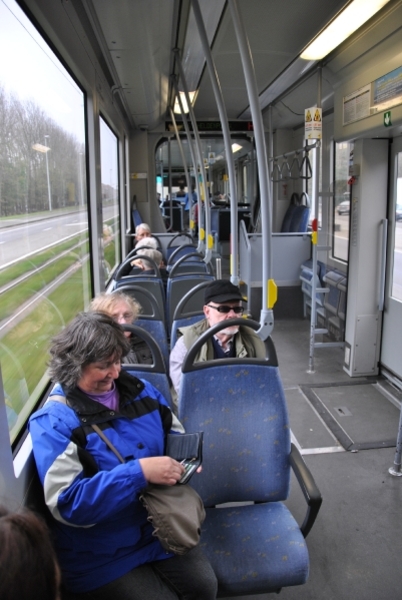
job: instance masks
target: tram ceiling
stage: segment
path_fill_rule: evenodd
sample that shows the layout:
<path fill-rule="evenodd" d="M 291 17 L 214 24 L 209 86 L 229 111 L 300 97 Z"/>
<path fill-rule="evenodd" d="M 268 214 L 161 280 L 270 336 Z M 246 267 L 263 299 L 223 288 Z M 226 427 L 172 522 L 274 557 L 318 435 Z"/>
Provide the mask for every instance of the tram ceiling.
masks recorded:
<path fill-rule="evenodd" d="M 178 72 L 172 49 L 178 48 L 189 89 L 197 87 L 198 93 L 194 108 L 196 119 L 201 120 L 216 120 L 218 111 L 191 9 L 191 0 L 77 0 L 73 1 L 83 3 L 92 24 L 119 93 L 132 121 L 137 128 L 152 130 L 160 126 L 168 115 L 167 109 L 173 98 L 171 75 Z M 317 81 L 315 76 L 305 79 L 302 84 L 287 93 L 286 89 L 301 76 L 287 70 L 296 63 L 300 53 L 334 16 L 349 3 L 344 0 L 306 0 L 302 3 L 294 0 L 236 0 L 248 38 L 254 62 L 258 91 L 263 104 L 271 89 L 275 89 L 273 120 L 274 127 L 296 128 L 303 122 L 304 108 L 315 103 L 317 96 Z M 230 8 L 225 0 L 199 0 L 220 81 L 227 113 L 229 119 L 250 119 L 248 114 L 249 104 Z M 322 94 L 324 112 L 333 107 L 333 84 L 337 76 L 328 69 L 324 73 Z M 314 64 L 304 60 L 306 71 Z M 288 71 L 293 80 L 287 81 L 285 75 Z"/>

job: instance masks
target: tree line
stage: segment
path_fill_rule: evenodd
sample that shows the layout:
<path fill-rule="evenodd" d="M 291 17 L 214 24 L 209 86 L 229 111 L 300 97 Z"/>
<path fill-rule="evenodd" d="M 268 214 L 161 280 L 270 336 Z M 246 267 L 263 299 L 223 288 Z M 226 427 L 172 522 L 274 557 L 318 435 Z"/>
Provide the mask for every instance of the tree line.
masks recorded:
<path fill-rule="evenodd" d="M 6 91 L 0 83 L 0 217 L 37 212 L 57 208 L 80 205 L 85 200 L 85 147 L 70 133 L 64 130 L 31 100 L 23 101 L 13 94 Z M 50 149 L 46 151 L 39 151 L 32 146 L 39 145 Z"/>

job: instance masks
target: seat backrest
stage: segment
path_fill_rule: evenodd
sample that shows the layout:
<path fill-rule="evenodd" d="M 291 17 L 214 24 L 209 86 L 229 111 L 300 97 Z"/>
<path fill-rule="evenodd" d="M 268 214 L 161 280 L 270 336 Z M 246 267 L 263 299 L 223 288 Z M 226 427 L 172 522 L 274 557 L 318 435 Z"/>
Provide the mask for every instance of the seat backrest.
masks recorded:
<path fill-rule="evenodd" d="M 285 500 L 289 494 L 290 471 L 289 457 L 290 451 L 290 432 L 288 414 L 284 392 L 279 373 L 275 349 L 270 338 L 266 341 L 267 359 L 246 358 L 224 359 L 192 364 L 195 357 L 208 338 L 227 325 L 228 321 L 210 329 L 198 339 L 188 353 L 183 365 L 178 401 L 179 418 L 188 432 L 204 431 L 203 460 L 205 467 L 200 475 L 192 479 L 192 484 L 201 496 L 206 506 L 213 506 L 220 503 L 249 501 L 264 502 Z M 251 320 L 234 319 L 231 324 L 247 325 L 256 331 L 260 325 Z"/>
<path fill-rule="evenodd" d="M 164 322 L 164 307 L 160 306 L 152 292 L 141 285 L 137 283 L 125 283 L 118 287 L 118 291 L 128 294 L 140 304 L 141 308 L 140 318 L 145 318 L 151 320 L 161 321 Z"/>
<path fill-rule="evenodd" d="M 290 223 L 289 228 L 289 232 L 298 233 L 302 233 L 307 232 L 308 228 L 309 219 L 310 213 L 310 201 L 309 197 L 306 192 L 302 192 L 299 198 L 299 205 L 295 209 L 292 214 Z"/>
<path fill-rule="evenodd" d="M 116 291 L 124 293 L 129 295 L 141 305 L 141 311 L 135 322 L 136 325 L 143 328 L 154 338 L 158 345 L 162 354 L 165 366 L 166 368 L 169 363 L 169 347 L 164 316 L 164 307 L 159 304 L 153 294 L 148 290 L 143 287 L 143 283 L 139 285 L 131 284 L 119 286 Z"/>
<path fill-rule="evenodd" d="M 188 246 L 189 244 L 193 245 L 193 252 L 194 250 L 194 244 L 193 239 L 191 235 L 185 232 L 180 232 L 171 238 L 166 248 L 165 256 L 167 261 L 169 261 L 171 255 L 180 247 L 184 245 Z"/>
<path fill-rule="evenodd" d="M 174 265 L 176 261 L 177 261 L 184 256 L 192 254 L 196 251 L 196 247 L 192 244 L 184 244 L 170 249 L 168 248 L 167 251 L 168 256 L 167 265 L 168 271 Z M 169 250 L 171 251 L 169 254 Z"/>
<path fill-rule="evenodd" d="M 165 324 L 163 320 L 159 320 L 151 319 L 141 315 L 141 316 L 136 319 L 135 324 L 144 329 L 154 338 L 158 345 L 164 360 L 165 366 L 167 368 L 169 364 L 169 347 L 166 330 Z"/>
<path fill-rule="evenodd" d="M 170 343 L 172 350 L 177 341 L 178 337 L 178 330 L 182 327 L 189 326 L 205 318 L 204 312 L 200 312 L 200 313 L 178 319 L 174 319 L 171 326 Z"/>
<path fill-rule="evenodd" d="M 185 294 L 191 290 L 201 282 L 209 282 L 214 280 L 214 276 L 207 273 L 197 273 L 193 274 L 186 274 L 175 277 L 168 277 L 166 296 L 166 318 L 168 331 L 170 331 L 175 310 L 178 304 Z"/>
<path fill-rule="evenodd" d="M 174 264 L 169 267 L 169 276 L 172 277 L 179 275 L 185 274 L 206 273 L 213 275 L 213 269 L 211 263 L 205 263 L 201 254 L 197 252 L 190 252 L 182 255 Z"/>
<path fill-rule="evenodd" d="M 146 275 L 142 273 L 130 275 L 121 276 L 115 280 L 113 290 L 120 289 L 128 285 L 133 284 L 139 286 L 145 290 L 149 291 L 154 297 L 158 305 L 160 314 L 163 314 L 163 319 L 165 322 L 165 307 L 166 297 L 165 288 L 162 277 L 161 278 L 159 270 L 155 264 L 154 274 Z M 146 257 L 144 257 L 150 262 L 152 260 Z"/>
<path fill-rule="evenodd" d="M 291 197 L 289 205 L 286 212 L 282 223 L 281 232 L 291 232 L 290 227 L 293 215 L 296 208 L 300 204 L 299 196 L 295 191 Z"/>
<path fill-rule="evenodd" d="M 334 270 L 327 272 L 324 277 L 324 281 L 329 289 L 329 291 L 326 295 L 324 305 L 325 309 L 332 314 L 337 315 L 339 311 L 341 298 L 341 290 L 338 285 L 344 282 L 345 278 L 344 274 Z M 345 289 L 343 287 L 342 291 Z"/>
<path fill-rule="evenodd" d="M 141 327 L 134 325 L 122 325 L 126 331 L 130 331 L 133 335 L 137 336 L 146 342 L 151 351 L 153 361 L 153 365 L 143 364 L 123 364 L 122 368 L 138 378 L 147 380 L 163 395 L 173 410 L 173 405 L 170 388 L 170 382 L 163 357 L 156 341 L 150 333 Z"/>
<path fill-rule="evenodd" d="M 307 232 L 310 213 L 310 208 L 301 204 L 300 206 L 295 207 L 291 217 L 289 228 L 289 232 L 296 233 L 302 233 Z"/>
<path fill-rule="evenodd" d="M 209 285 L 210 281 L 208 280 L 200 283 L 187 292 L 178 303 L 174 312 L 171 326 L 170 339 L 171 348 L 173 348 L 177 340 L 177 332 L 178 328 L 190 325 L 204 318 L 203 307 L 205 303 L 204 300 L 205 287 Z"/>

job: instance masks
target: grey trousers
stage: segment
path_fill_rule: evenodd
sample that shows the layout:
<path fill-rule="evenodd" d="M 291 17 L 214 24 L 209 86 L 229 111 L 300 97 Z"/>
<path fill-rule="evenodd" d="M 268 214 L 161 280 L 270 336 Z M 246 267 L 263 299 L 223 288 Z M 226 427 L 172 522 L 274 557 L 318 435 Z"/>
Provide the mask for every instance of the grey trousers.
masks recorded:
<path fill-rule="evenodd" d="M 62 594 L 63 600 L 194 600 L 215 600 L 217 592 L 217 582 L 216 577 L 209 562 L 198 546 L 186 554 L 181 556 L 177 555 L 168 559 L 145 564 L 134 569 L 118 579 L 90 592 L 75 595 L 69 594 Z"/>

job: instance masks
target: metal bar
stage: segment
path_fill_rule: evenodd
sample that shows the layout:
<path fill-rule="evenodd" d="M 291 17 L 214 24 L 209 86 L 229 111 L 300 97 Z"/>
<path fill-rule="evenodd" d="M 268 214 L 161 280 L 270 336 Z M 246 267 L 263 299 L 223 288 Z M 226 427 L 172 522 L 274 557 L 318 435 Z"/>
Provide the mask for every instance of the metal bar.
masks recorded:
<path fill-rule="evenodd" d="M 188 170 L 186 158 L 184 152 L 183 146 L 181 141 L 174 113 L 170 106 L 170 113 L 175 133 L 176 137 L 184 168 L 187 187 L 189 197 L 190 199 L 191 185 L 191 181 Z"/>
<path fill-rule="evenodd" d="M 388 226 L 388 220 L 383 218 L 381 222 L 382 234 L 382 239 L 380 261 L 381 259 L 380 270 L 379 284 L 378 295 L 378 309 L 381 313 L 384 309 L 385 293 L 386 263 L 387 240 Z"/>
<path fill-rule="evenodd" d="M 211 82 L 218 109 L 226 151 L 226 158 L 229 176 L 230 200 L 231 248 L 230 247 L 231 259 L 231 282 L 237 286 L 239 282 L 238 271 L 238 207 L 237 190 L 235 170 L 233 155 L 231 145 L 231 139 L 226 109 L 224 104 L 222 91 L 219 78 L 209 45 L 206 31 L 198 1 L 199 0 L 192 0 L 192 6 L 209 72 Z"/>
<path fill-rule="evenodd" d="M 207 183 L 202 152 L 201 142 L 193 109 L 190 99 L 186 80 L 180 56 L 178 51 L 176 48 L 175 52 L 182 85 L 189 111 L 189 114 L 192 124 L 201 175 L 203 185 L 204 199 L 203 206 L 205 217 L 205 253 L 204 262 L 209 263 L 212 257 L 212 247 L 213 243 L 211 233 L 211 217 L 209 197 L 208 196 Z M 199 209 L 202 207 L 199 202 L 198 207 L 199 207 L 198 214 L 200 219 L 202 210 Z"/>
<path fill-rule="evenodd" d="M 268 111 L 269 127 L 269 152 L 272 156 L 273 154 L 274 147 L 273 134 L 273 122 L 272 117 L 273 109 L 272 105 L 269 105 Z M 273 179 L 272 181 L 269 177 L 269 181 L 271 197 L 273 200 Z M 272 201 L 270 208 L 271 212 L 270 217 L 272 223 L 273 213 L 273 203 Z"/>
<path fill-rule="evenodd" d="M 251 52 L 244 26 L 238 8 L 237 0 L 229 0 L 229 4 L 242 63 L 250 105 L 256 144 L 261 200 L 262 247 L 263 255 L 262 282 L 262 307 L 260 319 L 260 329 L 258 333 L 262 339 L 266 340 L 273 330 L 274 323 L 273 306 L 276 299 L 276 287 L 274 282 L 271 278 L 273 261 L 272 256 L 272 242 L 271 238 L 272 228 L 270 216 L 270 208 L 272 204 L 272 200 L 268 174 L 269 171 L 262 115 L 259 103 L 258 93 L 254 68 Z"/>
<path fill-rule="evenodd" d="M 317 314 L 316 309 L 316 305 L 317 281 L 316 283 L 318 252 L 317 248 L 318 240 L 318 225 L 315 232 L 315 238 L 313 231 L 312 240 L 313 244 L 312 261 L 313 272 L 312 281 L 312 299 L 311 304 L 310 337 L 309 362 L 308 373 L 314 373 L 314 349 L 319 347 L 315 341 L 315 334 Z M 319 177 L 319 166 L 318 141 L 317 141 L 313 159 L 314 169 L 313 201 L 314 211 L 314 218 L 317 224 L 318 216 L 318 199 Z M 320 108 L 322 100 L 322 70 L 320 66 L 317 70 L 317 107 Z"/>
<path fill-rule="evenodd" d="M 199 183 L 197 173 L 197 162 L 194 151 L 193 143 L 193 139 L 188 125 L 188 121 L 184 113 L 184 109 L 178 87 L 176 78 L 173 78 L 173 83 L 180 108 L 182 115 L 183 123 L 188 141 L 191 158 L 195 175 L 195 183 L 197 194 L 197 199 L 200 199 L 200 194 Z M 200 236 L 200 219 L 202 218 L 199 213 L 198 242 L 197 250 L 200 254 L 204 252 L 204 243 Z M 190 192 L 192 195 L 192 186 L 188 190 L 190 206 L 190 218 L 193 213 L 192 201 L 192 197 L 190 201 Z"/>
<path fill-rule="evenodd" d="M 388 472 L 392 475 L 398 477 L 402 476 L 401 467 L 402 443 L 402 405 L 401 407 L 399 425 L 397 440 L 394 462 L 393 466 L 389 468 Z"/>
<path fill-rule="evenodd" d="M 222 259 L 220 258 L 216 258 L 216 279 L 222 279 L 222 263 L 221 265 Z"/>
<path fill-rule="evenodd" d="M 313 149 L 321 145 L 320 140 L 317 140 L 316 142 L 310 145 L 306 145 L 304 146 L 300 149 L 292 151 L 290 151 L 274 157 L 273 154 L 273 150 L 272 153 L 270 148 L 270 155 L 268 159 L 270 162 L 281 159 L 282 158 L 288 158 L 294 155 L 300 154 L 302 152 L 308 152 Z M 268 108 L 271 108 L 271 104 L 270 107 Z"/>

